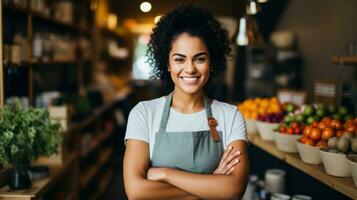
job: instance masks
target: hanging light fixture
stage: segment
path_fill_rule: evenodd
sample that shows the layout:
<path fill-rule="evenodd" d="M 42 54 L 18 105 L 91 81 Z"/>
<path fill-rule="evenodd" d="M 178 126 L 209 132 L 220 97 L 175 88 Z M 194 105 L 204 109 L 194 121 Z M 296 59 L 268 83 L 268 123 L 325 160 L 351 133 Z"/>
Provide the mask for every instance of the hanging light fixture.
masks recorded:
<path fill-rule="evenodd" d="M 237 40 L 236 41 L 237 45 L 244 46 L 248 45 L 249 40 L 248 42 L 247 25 L 247 18 L 248 17 L 244 16 L 240 18 L 239 23 L 239 31 L 237 36 Z"/>
<path fill-rule="evenodd" d="M 264 44 L 264 40 L 260 31 L 257 23 L 255 18 L 252 16 L 247 15 L 240 18 L 239 23 L 239 30 L 236 41 L 236 44 L 240 46 L 253 45 L 260 45 Z"/>
<path fill-rule="evenodd" d="M 259 3 L 266 3 L 270 1 L 271 0 L 258 0 Z"/>
<path fill-rule="evenodd" d="M 246 8 L 246 13 L 249 15 L 254 15 L 261 11 L 261 9 L 260 4 L 259 4 L 254 0 L 249 0 Z"/>

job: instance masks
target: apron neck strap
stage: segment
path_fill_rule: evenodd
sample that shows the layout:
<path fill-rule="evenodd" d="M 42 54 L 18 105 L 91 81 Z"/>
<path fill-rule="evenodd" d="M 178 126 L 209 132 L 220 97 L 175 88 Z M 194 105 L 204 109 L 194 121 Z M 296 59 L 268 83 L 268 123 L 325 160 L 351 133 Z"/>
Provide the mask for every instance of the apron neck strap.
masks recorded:
<path fill-rule="evenodd" d="M 171 92 L 166 98 L 166 99 L 165 103 L 164 108 L 161 119 L 159 131 L 161 132 L 165 132 L 169 116 L 170 108 L 172 100 L 173 94 L 173 92 Z M 212 118 L 212 112 L 211 107 L 209 103 L 208 97 L 206 95 L 204 98 L 204 105 L 207 117 L 208 118 Z"/>

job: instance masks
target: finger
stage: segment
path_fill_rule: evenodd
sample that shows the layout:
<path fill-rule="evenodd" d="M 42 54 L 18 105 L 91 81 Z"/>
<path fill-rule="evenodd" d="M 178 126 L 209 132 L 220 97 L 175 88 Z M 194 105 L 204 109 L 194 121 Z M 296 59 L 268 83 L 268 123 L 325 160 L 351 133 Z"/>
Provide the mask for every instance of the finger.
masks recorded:
<path fill-rule="evenodd" d="M 235 168 L 236 167 L 233 167 L 231 168 L 224 174 L 228 175 L 232 174 L 234 172 Z"/>
<path fill-rule="evenodd" d="M 221 159 L 220 165 L 230 153 L 233 149 L 233 147 L 231 146 L 229 146 L 223 155 Z"/>
<path fill-rule="evenodd" d="M 241 153 L 239 150 L 231 153 L 223 160 L 222 165 L 226 165 L 232 161 L 232 160 L 241 155 Z"/>
<path fill-rule="evenodd" d="M 232 168 L 237 166 L 235 165 L 238 165 L 240 161 L 239 159 L 236 159 L 232 160 L 228 165 L 227 164 L 223 170 L 224 173 L 226 173 Z"/>

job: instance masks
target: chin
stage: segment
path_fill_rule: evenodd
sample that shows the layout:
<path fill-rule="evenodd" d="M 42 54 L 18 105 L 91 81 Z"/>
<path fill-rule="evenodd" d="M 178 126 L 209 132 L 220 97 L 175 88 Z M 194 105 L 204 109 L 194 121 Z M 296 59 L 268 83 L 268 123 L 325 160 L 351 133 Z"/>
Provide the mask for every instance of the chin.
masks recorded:
<path fill-rule="evenodd" d="M 195 87 L 189 86 L 178 86 L 178 89 L 187 94 L 195 94 L 201 91 L 202 89 L 202 87 L 194 86 Z"/>

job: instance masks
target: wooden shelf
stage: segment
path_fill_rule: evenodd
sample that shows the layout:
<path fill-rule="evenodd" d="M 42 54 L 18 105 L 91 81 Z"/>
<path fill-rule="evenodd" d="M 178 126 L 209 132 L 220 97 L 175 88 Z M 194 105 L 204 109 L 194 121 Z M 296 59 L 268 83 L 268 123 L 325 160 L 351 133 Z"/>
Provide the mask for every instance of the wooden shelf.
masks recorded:
<path fill-rule="evenodd" d="M 5 6 L 4 5 L 3 10 L 6 11 L 7 9 L 17 13 L 26 14 L 28 13 L 28 11 L 26 7 L 22 7 L 17 5 L 11 4 L 9 4 Z"/>
<path fill-rule="evenodd" d="M 103 132 L 99 134 L 100 135 L 91 139 L 92 140 L 89 148 L 87 151 L 82 151 L 80 155 L 81 155 L 81 158 L 84 158 L 90 154 L 95 150 L 96 150 L 97 147 L 101 145 L 100 144 L 105 141 L 111 136 L 112 132 Z"/>
<path fill-rule="evenodd" d="M 23 64 L 30 64 L 35 66 L 50 65 L 59 65 L 61 64 L 66 65 L 77 64 L 80 62 L 76 60 L 71 61 L 73 60 L 69 60 L 67 61 L 38 61 L 26 62 Z"/>
<path fill-rule="evenodd" d="M 96 164 L 92 165 L 91 167 L 84 171 L 85 172 L 81 175 L 80 176 L 80 189 L 84 189 L 90 182 L 99 171 L 103 164 L 105 164 L 110 158 L 113 152 L 112 147 L 108 147 L 103 153 Z"/>
<path fill-rule="evenodd" d="M 113 178 L 114 171 L 112 167 L 111 169 L 107 171 L 107 172 L 102 179 L 102 180 L 99 186 L 97 192 L 96 190 L 94 194 L 91 199 L 91 200 L 95 200 L 99 199 L 106 190 L 111 182 Z"/>
<path fill-rule="evenodd" d="M 322 165 L 315 165 L 307 164 L 302 161 L 297 153 L 285 153 L 278 150 L 273 142 L 265 141 L 260 138 L 257 134 L 248 134 L 248 139 L 250 143 L 256 146 L 272 155 L 277 158 L 284 161 L 290 165 L 302 171 L 311 176 L 335 190 L 344 194 L 352 198 L 353 199 L 357 199 L 357 189 L 354 185 L 353 181 L 351 177 L 345 178 L 336 177 L 328 175 L 325 171 Z"/>
<path fill-rule="evenodd" d="M 69 29 L 71 29 L 75 31 L 79 31 L 80 29 L 77 25 L 70 23 L 58 20 L 46 15 L 42 13 L 37 11 L 31 10 L 29 13 L 33 15 L 34 18 L 59 26 L 65 27 Z"/>
<path fill-rule="evenodd" d="M 332 63 L 336 65 L 356 65 L 357 67 L 357 56 L 335 56 L 333 57 L 332 58 Z"/>
<path fill-rule="evenodd" d="M 63 165 L 56 164 L 50 165 L 49 164 L 50 170 L 50 177 L 32 182 L 32 186 L 30 189 L 24 190 L 12 190 L 7 186 L 0 188 L 0 199 L 8 200 L 28 200 L 37 199 L 39 198 L 55 184 L 63 175 L 64 174 L 70 169 L 77 157 L 78 156 L 74 153 L 70 155 L 69 155 L 68 159 L 65 161 Z M 40 164 L 42 163 L 37 163 Z"/>

